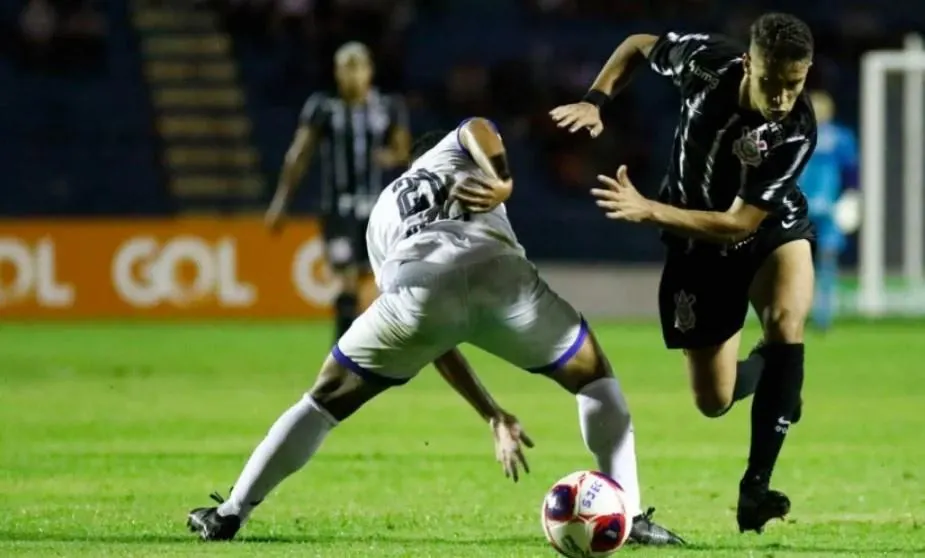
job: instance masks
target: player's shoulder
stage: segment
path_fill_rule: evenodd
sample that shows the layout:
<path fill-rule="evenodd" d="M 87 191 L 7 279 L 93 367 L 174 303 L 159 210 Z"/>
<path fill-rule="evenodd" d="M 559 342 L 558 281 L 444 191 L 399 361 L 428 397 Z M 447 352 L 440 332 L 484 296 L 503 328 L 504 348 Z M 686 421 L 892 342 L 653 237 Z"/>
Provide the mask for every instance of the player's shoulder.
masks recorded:
<path fill-rule="evenodd" d="M 691 32 L 669 31 L 662 36 L 662 40 L 681 44 L 688 43 L 693 47 L 692 58 L 703 63 L 710 63 L 714 62 L 721 67 L 730 61 L 742 58 L 747 49 L 746 45 L 737 39 L 721 33 L 701 32 Z"/>
<path fill-rule="evenodd" d="M 325 111 L 330 110 L 330 103 L 337 98 L 337 95 L 332 92 L 324 90 L 318 90 L 320 91 L 315 91 L 308 95 L 303 106 L 303 112 L 308 111 Z"/>
<path fill-rule="evenodd" d="M 334 92 L 328 90 L 317 90 L 312 92 L 307 96 L 306 101 L 323 102 L 327 102 L 338 97 Z"/>

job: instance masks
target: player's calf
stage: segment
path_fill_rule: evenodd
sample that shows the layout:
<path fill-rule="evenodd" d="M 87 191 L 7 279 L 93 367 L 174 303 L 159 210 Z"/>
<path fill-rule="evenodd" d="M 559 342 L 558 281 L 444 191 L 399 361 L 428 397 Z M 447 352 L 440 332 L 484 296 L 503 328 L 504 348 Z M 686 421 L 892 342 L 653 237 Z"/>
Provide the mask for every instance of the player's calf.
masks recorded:
<path fill-rule="evenodd" d="M 684 540 L 651 520 L 653 509 L 646 512 L 642 511 L 635 450 L 634 430 L 628 405 L 617 380 L 613 375 L 610 363 L 586 324 L 582 322 L 582 329 L 568 359 L 555 368 L 543 373 L 576 396 L 578 403 L 580 426 L 585 445 L 595 457 L 599 470 L 612 478 L 622 487 L 634 519 L 629 541 L 636 544 L 653 545 L 675 545 L 684 544 Z"/>
<path fill-rule="evenodd" d="M 300 400 L 281 415 L 252 454 L 226 500 L 216 507 L 194 509 L 188 515 L 187 525 L 204 540 L 231 540 L 252 511 L 277 486 L 286 478 L 306 465 L 332 429 L 355 412 L 367 402 L 386 389 L 388 385 L 369 381 L 338 362 L 334 356 L 328 356 L 314 385 Z"/>

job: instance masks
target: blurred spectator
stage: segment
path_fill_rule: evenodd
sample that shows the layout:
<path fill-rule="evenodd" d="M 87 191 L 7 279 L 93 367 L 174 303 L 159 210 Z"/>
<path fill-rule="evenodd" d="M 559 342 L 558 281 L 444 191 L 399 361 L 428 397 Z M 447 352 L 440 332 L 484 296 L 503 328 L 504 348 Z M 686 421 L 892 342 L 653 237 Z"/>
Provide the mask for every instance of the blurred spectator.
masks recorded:
<path fill-rule="evenodd" d="M 103 68 L 104 63 L 106 23 L 92 2 L 85 0 L 28 0 L 20 14 L 18 34 L 18 59 L 27 70 L 60 73 L 86 73 Z"/>

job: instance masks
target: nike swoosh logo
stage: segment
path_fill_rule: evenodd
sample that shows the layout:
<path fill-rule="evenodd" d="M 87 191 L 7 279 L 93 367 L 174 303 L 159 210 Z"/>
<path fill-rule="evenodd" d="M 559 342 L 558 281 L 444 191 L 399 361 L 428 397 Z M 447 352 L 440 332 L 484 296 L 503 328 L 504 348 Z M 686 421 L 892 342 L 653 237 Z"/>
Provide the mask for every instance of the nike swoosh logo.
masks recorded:
<path fill-rule="evenodd" d="M 789 229 L 796 225 L 797 221 L 793 220 L 795 221 L 781 222 L 781 227 L 785 229 Z"/>

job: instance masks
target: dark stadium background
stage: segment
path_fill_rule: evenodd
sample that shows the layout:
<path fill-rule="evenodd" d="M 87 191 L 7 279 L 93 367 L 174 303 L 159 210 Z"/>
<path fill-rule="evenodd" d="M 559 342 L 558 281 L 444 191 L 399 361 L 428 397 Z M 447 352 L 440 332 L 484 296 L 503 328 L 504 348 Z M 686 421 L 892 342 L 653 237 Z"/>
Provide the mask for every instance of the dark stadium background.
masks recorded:
<path fill-rule="evenodd" d="M 231 55 L 239 70 L 237 84 L 245 101 L 238 115 L 251 123 L 250 144 L 260 156 L 259 172 L 263 186 L 236 195 L 221 191 L 192 199 L 169 188 L 149 79 L 145 74 L 144 38 L 160 33 L 138 18 L 137 2 L 65 0 L 2 0 L 0 75 L 0 165 L 3 169 L 0 213 L 11 216 L 68 215 L 168 215 L 204 208 L 226 212 L 253 211 L 268 202 L 300 105 L 311 91 L 331 86 L 331 54 L 345 40 L 365 40 L 375 52 L 381 89 L 406 94 L 412 109 L 413 132 L 453 125 L 469 114 L 486 114 L 498 122 L 511 148 L 515 173 L 523 191 L 510 210 L 521 238 L 534 259 L 653 262 L 662 256 L 654 234 L 603 221 L 585 194 L 595 175 L 627 162 L 640 184 L 651 191 L 661 177 L 676 117 L 676 96 L 665 81 L 646 73 L 606 111 L 607 134 L 595 142 L 558 133 L 545 114 L 555 104 L 579 98 L 609 52 L 627 32 L 658 32 L 671 28 L 721 31 L 744 38 L 749 20 L 765 8 L 793 11 L 812 23 L 819 49 L 811 85 L 828 88 L 837 100 L 841 120 L 857 125 L 859 54 L 868 49 L 901 47 L 904 32 L 925 26 L 925 4 L 917 2 L 836 2 L 717 0 L 473 0 L 465 1 L 212 0 L 199 3 L 151 0 L 150 6 L 219 11 L 232 42 Z M 317 200 L 309 193 L 296 200 L 296 211 L 312 212 Z M 243 171 L 218 166 L 210 171 L 219 178 Z"/>

